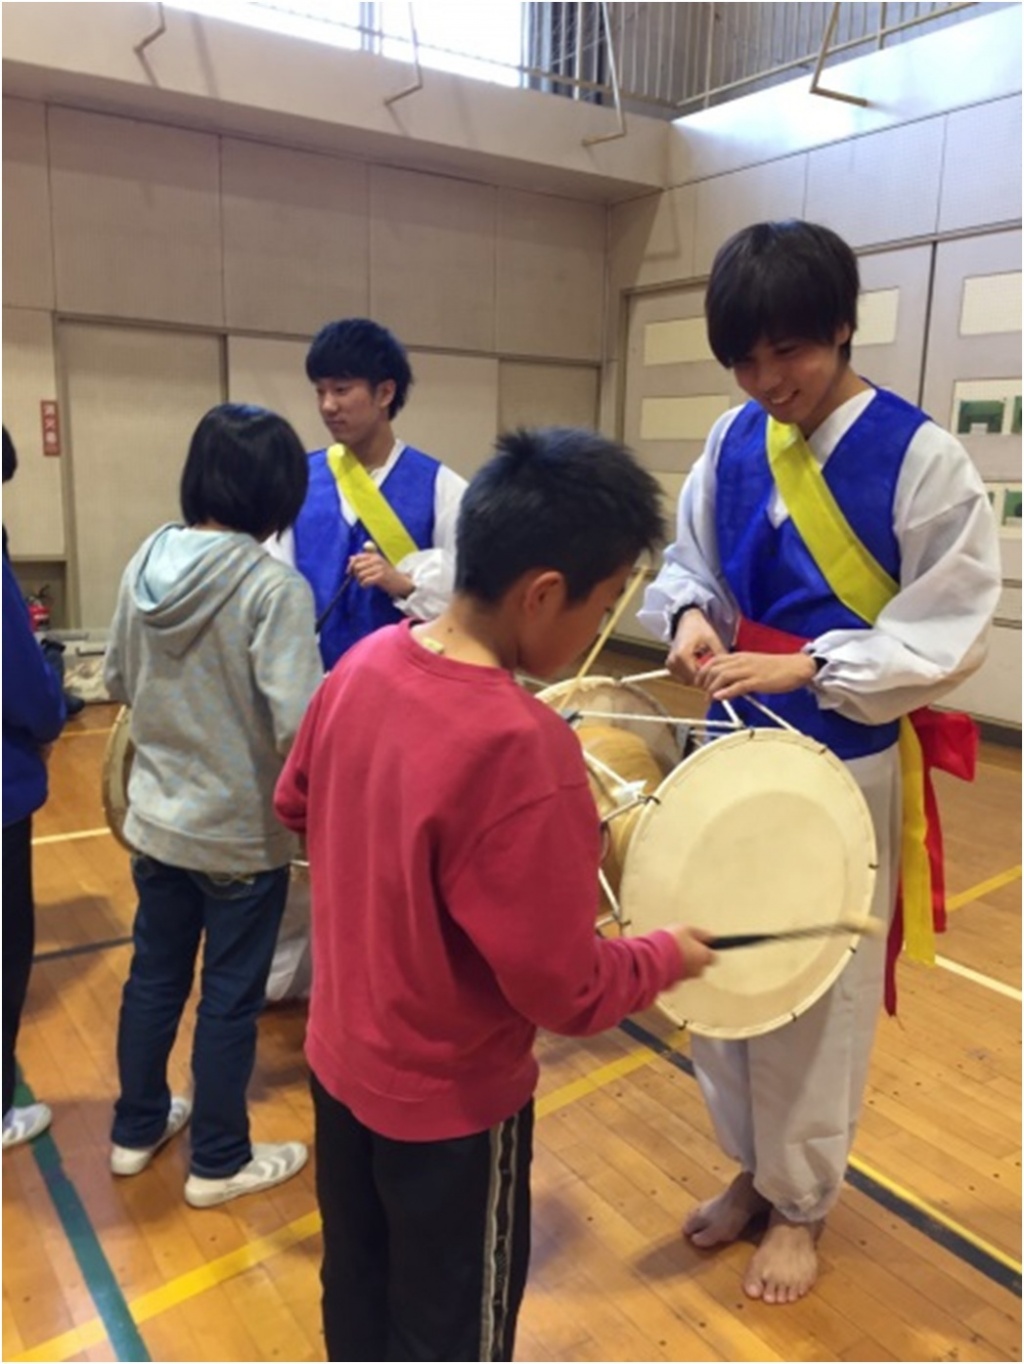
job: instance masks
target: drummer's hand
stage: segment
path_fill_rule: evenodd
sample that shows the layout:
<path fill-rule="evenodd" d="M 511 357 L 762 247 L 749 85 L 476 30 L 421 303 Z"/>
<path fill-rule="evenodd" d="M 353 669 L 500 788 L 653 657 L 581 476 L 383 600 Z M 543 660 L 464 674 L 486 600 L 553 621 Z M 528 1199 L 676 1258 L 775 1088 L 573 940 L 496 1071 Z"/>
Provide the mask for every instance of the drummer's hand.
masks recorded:
<path fill-rule="evenodd" d="M 728 700 L 753 692 L 776 694 L 791 692 L 807 685 L 816 674 L 816 665 L 811 655 L 799 653 L 781 655 L 747 652 L 707 656 L 701 663 L 695 677 L 695 685 L 708 692 L 714 700 Z"/>
<path fill-rule="evenodd" d="M 672 926 L 669 930 L 675 938 L 684 962 L 684 979 L 693 979 L 702 975 L 704 971 L 715 959 L 715 954 L 705 943 L 713 936 L 705 930 L 680 926 Z"/>
<path fill-rule="evenodd" d="M 350 557 L 348 564 L 348 570 L 360 585 L 366 587 L 378 587 L 392 597 L 404 598 L 412 592 L 414 585 L 412 578 L 400 572 L 372 546 L 366 546 L 363 551 Z"/>
<path fill-rule="evenodd" d="M 666 662 L 667 670 L 686 684 L 693 685 L 699 668 L 707 656 L 725 654 L 725 648 L 717 633 L 699 608 L 694 607 L 686 611 L 680 619 Z"/>

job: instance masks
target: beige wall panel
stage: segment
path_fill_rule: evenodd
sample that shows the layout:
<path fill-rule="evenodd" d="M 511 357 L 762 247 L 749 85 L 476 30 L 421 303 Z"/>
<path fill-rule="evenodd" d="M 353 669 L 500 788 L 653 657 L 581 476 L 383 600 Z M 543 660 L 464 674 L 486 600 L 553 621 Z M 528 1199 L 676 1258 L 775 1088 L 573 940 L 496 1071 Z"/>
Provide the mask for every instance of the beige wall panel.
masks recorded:
<path fill-rule="evenodd" d="M 598 372 L 595 368 L 558 365 L 547 365 L 502 361 L 499 367 L 499 430 L 506 430 L 521 426 L 529 427 L 555 425 L 594 428 L 597 420 L 598 392 Z"/>
<path fill-rule="evenodd" d="M 366 315 L 369 304 L 369 214 L 368 167 L 363 163 L 225 138 L 222 145 L 225 306 L 227 325 L 232 328 L 311 334 L 332 318 Z"/>
<path fill-rule="evenodd" d="M 50 196 L 47 157 L 46 111 L 44 105 L 13 99 L 3 99 L 3 302 L 8 305 L 49 309 L 54 306 Z"/>
<path fill-rule="evenodd" d="M 933 118 L 810 152 L 805 217 L 831 227 L 855 247 L 929 234 L 936 231 L 945 119 Z"/>
<path fill-rule="evenodd" d="M 488 352 L 495 348 L 495 231 L 496 191 L 493 187 L 377 166 L 371 168 L 371 244 L 370 315 L 395 331 L 404 344 Z"/>
<path fill-rule="evenodd" d="M 223 324 L 218 141 L 210 135 L 56 107 L 49 114 L 57 302 L 59 309 L 80 313 L 209 325 Z"/>
<path fill-rule="evenodd" d="M 695 322 L 703 316 L 704 286 L 695 285 L 677 290 L 633 296 L 630 305 L 623 400 L 623 438 L 653 473 L 679 476 L 686 474 L 700 454 L 716 414 L 744 399 L 731 374 L 713 359 L 674 363 L 646 363 L 648 327 L 674 322 Z"/>
<path fill-rule="evenodd" d="M 937 245 L 922 406 L 943 426 L 954 426 L 953 399 L 956 382 L 995 379 L 1021 379 L 1021 333 L 961 334 L 964 288 L 968 278 L 1019 271 L 1021 260 L 1021 232 L 1008 231 L 944 242 Z M 1019 480 L 1021 465 L 1021 436 L 995 435 L 958 435 L 987 480 Z"/>
<path fill-rule="evenodd" d="M 604 300 L 607 209 L 596 205 L 501 188 L 498 192 L 497 285 L 497 349 L 503 353 L 597 360 L 600 355 Z"/>
<path fill-rule="evenodd" d="M 42 455 L 40 400 L 57 398 L 53 345 L 52 321 L 50 313 L 5 307 L 3 311 L 3 420 L 17 449 L 19 464 L 15 479 L 3 488 L 3 520 L 10 538 L 10 552 L 14 558 L 63 558 L 66 544 L 61 463 L 67 451 L 60 458 Z"/>
<path fill-rule="evenodd" d="M 1020 628 L 995 626 L 990 633 L 988 657 L 978 672 L 942 699 L 942 706 L 963 709 L 978 717 L 1020 726 L 1021 722 L 1021 650 L 1022 638 Z"/>
<path fill-rule="evenodd" d="M 946 232 L 993 223 L 1016 221 L 1021 218 L 1022 174 L 1021 100 L 1019 96 L 952 112 L 947 118 L 938 230 Z"/>
<path fill-rule="evenodd" d="M 447 464 L 468 479 L 490 457 L 498 427 L 499 363 L 493 358 L 444 355 L 412 352 L 409 357 L 415 378 L 406 406 L 395 422 L 396 433 L 405 441 Z"/>
<path fill-rule="evenodd" d="M 613 206 L 609 213 L 608 305 L 605 344 L 605 358 L 618 359 L 625 311 L 624 293 L 635 289 L 678 282 L 693 277 L 697 202 L 697 187 L 687 186 Z"/>
<path fill-rule="evenodd" d="M 709 275 L 716 251 L 734 233 L 755 222 L 803 217 L 808 156 L 803 155 L 772 161 L 766 164 L 701 182 L 697 187 L 696 231 L 694 274 Z"/>
<path fill-rule="evenodd" d="M 185 333 L 81 324 L 62 324 L 59 333 L 60 356 L 69 402 L 73 512 L 76 548 L 74 562 L 78 602 L 75 623 L 91 629 L 109 626 L 123 569 L 143 538 L 161 523 L 179 517 L 178 487 L 190 439 L 199 418 L 221 399 L 220 343 L 216 338 Z"/>
<path fill-rule="evenodd" d="M 246 337 L 229 337 L 227 344 L 228 397 L 230 401 L 258 404 L 278 413 L 291 423 L 308 450 L 323 448 L 328 434 L 318 414 L 313 386 L 306 377 L 304 366 L 308 342 Z"/>
<path fill-rule="evenodd" d="M 855 368 L 871 382 L 891 389 L 910 402 L 918 403 L 920 399 L 932 253 L 928 246 L 921 246 L 864 255 L 858 261 L 862 291 L 869 299 L 881 297 L 889 306 L 885 308 L 891 323 L 893 310 L 895 329 L 876 334 L 892 335 L 892 340 L 883 343 L 863 344 L 859 329 L 854 338 L 853 359 Z M 871 310 L 869 305 L 867 320 L 870 328 L 864 335 L 870 337 Z"/>

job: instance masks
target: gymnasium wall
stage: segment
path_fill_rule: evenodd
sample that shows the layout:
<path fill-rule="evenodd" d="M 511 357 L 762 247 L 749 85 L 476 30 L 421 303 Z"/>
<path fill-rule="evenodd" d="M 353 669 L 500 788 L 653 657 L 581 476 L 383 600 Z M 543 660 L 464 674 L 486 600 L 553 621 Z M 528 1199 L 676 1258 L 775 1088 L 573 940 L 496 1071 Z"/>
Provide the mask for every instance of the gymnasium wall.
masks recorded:
<path fill-rule="evenodd" d="M 824 223 L 843 235 L 858 252 L 864 293 L 853 361 L 864 375 L 922 405 L 939 423 L 959 432 L 987 483 L 999 523 L 1005 583 L 987 665 L 950 698 L 982 717 L 1019 726 L 1021 718 L 1021 187 L 1020 8 L 1008 5 L 1002 12 L 908 43 L 896 50 L 826 68 L 823 85 L 868 100 L 864 107 L 811 95 L 804 79 L 675 122 L 670 155 L 672 187 L 613 206 L 610 215 L 609 276 L 611 289 L 602 391 L 602 423 L 621 432 L 662 483 L 673 503 L 714 419 L 744 397 L 707 348 L 702 321 L 703 288 L 716 248 L 733 232 L 755 220 L 801 217 Z M 631 618 L 620 627 L 627 637 L 650 640 Z"/>
<path fill-rule="evenodd" d="M 616 126 L 610 110 L 425 71 L 423 89 L 392 104 L 410 71 L 365 53 L 338 52 L 167 9 L 167 32 L 142 52 L 132 47 L 154 27 L 153 5 L 12 5 L 4 23 L 3 410 L 23 463 L 4 499 L 4 518 L 23 583 L 51 583 L 60 623 L 105 626 L 122 564 L 153 523 L 175 514 L 177 475 L 195 419 L 222 398 L 261 401 L 285 413 L 312 447 L 321 431 L 301 365 L 310 333 L 328 318 L 362 312 L 383 320 L 409 345 L 417 380 L 399 432 L 471 474 L 500 428 L 520 422 L 598 423 L 634 445 L 674 499 L 714 414 L 736 391 L 702 348 L 701 286 L 717 243 L 756 217 L 807 215 L 832 224 L 859 249 L 868 298 L 857 359 L 866 374 L 925 404 L 948 424 L 959 396 L 990 402 L 989 379 L 1020 383 L 1020 7 L 826 70 L 825 83 L 868 99 L 867 108 L 809 96 L 805 79 L 670 124 L 629 116 L 625 138 L 592 144 Z M 965 700 L 979 713 L 1020 722 L 1020 552 L 1019 515 L 1004 537 L 1006 584 L 994 660 Z M 989 431 L 966 440 L 994 489 L 1019 490 L 1020 434 Z M 976 330 L 993 297 L 972 283 L 967 334 L 962 334 L 964 281 L 993 279 L 1005 300 L 995 333 Z M 59 456 L 45 455 L 40 402 L 58 400 Z"/>

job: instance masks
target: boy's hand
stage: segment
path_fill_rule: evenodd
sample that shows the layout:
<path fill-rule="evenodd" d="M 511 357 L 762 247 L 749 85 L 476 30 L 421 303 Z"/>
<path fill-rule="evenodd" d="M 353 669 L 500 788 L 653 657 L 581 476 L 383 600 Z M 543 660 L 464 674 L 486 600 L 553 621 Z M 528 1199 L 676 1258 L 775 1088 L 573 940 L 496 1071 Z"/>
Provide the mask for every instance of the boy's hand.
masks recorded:
<path fill-rule="evenodd" d="M 683 979 L 693 979 L 701 976 L 706 968 L 715 961 L 715 953 L 705 944 L 713 935 L 706 930 L 672 925 L 668 930 L 675 938 L 684 962 L 684 972 Z"/>

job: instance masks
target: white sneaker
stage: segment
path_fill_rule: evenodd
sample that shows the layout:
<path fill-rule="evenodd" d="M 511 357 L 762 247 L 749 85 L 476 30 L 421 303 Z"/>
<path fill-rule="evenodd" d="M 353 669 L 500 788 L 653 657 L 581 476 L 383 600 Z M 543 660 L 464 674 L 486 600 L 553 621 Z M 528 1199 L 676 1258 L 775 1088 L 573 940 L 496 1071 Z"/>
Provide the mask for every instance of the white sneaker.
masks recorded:
<path fill-rule="evenodd" d="M 308 1158 L 308 1148 L 298 1141 L 276 1144 L 252 1144 L 252 1160 L 232 1175 L 220 1178 L 205 1178 L 191 1173 L 185 1185 L 184 1195 L 187 1203 L 194 1208 L 210 1208 L 246 1194 L 269 1188 L 288 1180 L 304 1167 Z"/>
<path fill-rule="evenodd" d="M 12 1106 L 4 1116 L 2 1131 L 2 1145 L 5 1150 L 27 1142 L 42 1134 L 50 1125 L 52 1120 L 52 1111 L 45 1103 L 38 1103 L 19 1108 Z"/>
<path fill-rule="evenodd" d="M 184 1096 L 173 1096 L 164 1132 L 160 1139 L 152 1146 L 141 1148 L 131 1148 L 113 1144 L 110 1156 L 110 1167 L 113 1174 L 121 1176 L 130 1176 L 138 1174 L 148 1167 L 156 1153 L 169 1141 L 183 1129 L 191 1116 L 192 1106 L 191 1100 Z"/>

